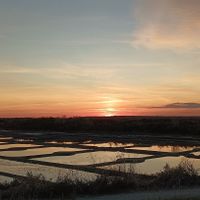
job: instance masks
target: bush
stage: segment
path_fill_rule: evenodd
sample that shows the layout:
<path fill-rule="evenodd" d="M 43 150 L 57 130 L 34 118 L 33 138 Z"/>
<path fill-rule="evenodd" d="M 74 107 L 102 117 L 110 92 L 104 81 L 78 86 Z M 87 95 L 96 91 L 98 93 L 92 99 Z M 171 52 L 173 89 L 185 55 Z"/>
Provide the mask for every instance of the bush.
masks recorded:
<path fill-rule="evenodd" d="M 195 170 L 193 166 L 190 162 L 186 161 L 182 161 L 177 167 L 171 168 L 167 163 L 162 172 L 157 174 L 155 182 L 155 184 L 157 187 L 168 188 L 180 188 L 186 186 L 192 186 L 200 184 L 197 170 Z"/>

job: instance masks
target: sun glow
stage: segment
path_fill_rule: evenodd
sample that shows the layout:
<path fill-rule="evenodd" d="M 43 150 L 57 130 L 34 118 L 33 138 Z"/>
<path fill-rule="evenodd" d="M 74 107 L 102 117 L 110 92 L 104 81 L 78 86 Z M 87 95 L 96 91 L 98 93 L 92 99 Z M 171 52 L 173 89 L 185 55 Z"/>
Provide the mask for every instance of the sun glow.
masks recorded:
<path fill-rule="evenodd" d="M 107 108 L 105 110 L 105 116 L 109 116 L 107 117 L 111 116 L 110 117 L 115 115 L 117 110 L 111 107 Z"/>
<path fill-rule="evenodd" d="M 103 106 L 102 104 L 102 115 L 107 117 L 111 117 L 112 116 L 117 115 L 118 112 L 119 102 L 121 102 L 120 100 L 109 97 L 104 97 L 104 100 L 102 102 Z"/>

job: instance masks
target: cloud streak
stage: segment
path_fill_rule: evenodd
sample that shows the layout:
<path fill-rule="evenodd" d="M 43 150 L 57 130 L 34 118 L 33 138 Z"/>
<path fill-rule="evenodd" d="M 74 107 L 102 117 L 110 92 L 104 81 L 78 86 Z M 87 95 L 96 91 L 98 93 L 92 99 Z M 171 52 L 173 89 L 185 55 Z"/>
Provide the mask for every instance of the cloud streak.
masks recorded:
<path fill-rule="evenodd" d="M 171 103 L 173 104 L 168 104 L 163 106 L 157 107 L 150 107 L 153 108 L 157 108 L 172 109 L 199 109 L 200 107 L 200 103 Z"/>
<path fill-rule="evenodd" d="M 136 0 L 136 3 L 134 11 L 134 18 L 136 25 L 136 30 L 134 31 L 132 44 L 135 46 L 143 47 L 151 49 L 170 49 L 175 50 L 179 49 L 188 50 L 196 49 L 200 48 L 200 11 L 200 1 L 198 0 L 141 0 Z"/>

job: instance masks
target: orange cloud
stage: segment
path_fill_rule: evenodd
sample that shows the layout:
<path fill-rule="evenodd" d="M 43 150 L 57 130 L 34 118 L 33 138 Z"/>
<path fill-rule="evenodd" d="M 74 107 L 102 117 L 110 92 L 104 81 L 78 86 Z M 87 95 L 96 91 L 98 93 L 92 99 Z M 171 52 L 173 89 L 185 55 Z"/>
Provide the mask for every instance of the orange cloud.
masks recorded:
<path fill-rule="evenodd" d="M 141 46 L 146 48 L 155 49 L 171 49 L 175 50 L 179 49 L 188 50 L 200 48 L 200 11 L 200 0 L 150 0 L 146 1 L 142 0 L 138 0 L 134 12 L 134 18 L 137 25 L 136 31 L 134 33 L 132 44 L 135 46 Z"/>

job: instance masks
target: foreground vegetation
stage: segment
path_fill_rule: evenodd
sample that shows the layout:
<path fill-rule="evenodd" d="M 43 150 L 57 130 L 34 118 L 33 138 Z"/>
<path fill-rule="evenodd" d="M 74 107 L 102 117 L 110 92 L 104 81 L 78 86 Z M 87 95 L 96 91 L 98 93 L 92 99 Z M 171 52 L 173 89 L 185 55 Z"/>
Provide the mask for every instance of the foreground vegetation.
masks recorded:
<path fill-rule="evenodd" d="M 188 162 L 181 162 L 176 168 L 172 168 L 167 164 L 161 172 L 151 176 L 141 175 L 136 174 L 133 169 L 128 172 L 126 176 L 122 177 L 98 176 L 95 180 L 91 181 L 70 180 L 67 175 L 63 178 L 59 177 L 57 181 L 55 182 L 46 181 L 42 175 L 34 176 L 29 173 L 25 179 L 16 179 L 9 183 L 5 183 L 0 185 L 1 197 L 0 199 L 51 199 L 60 198 L 58 199 L 74 198 L 79 195 L 93 195 L 113 193 L 131 191 L 145 191 L 161 189 L 174 189 L 187 187 L 200 186 L 200 177 L 197 172 L 192 165 Z"/>
<path fill-rule="evenodd" d="M 11 119 L 0 119 L 0 129 L 18 130 L 49 131 L 57 131 L 80 132 L 95 132 L 108 133 L 112 132 L 119 133 L 140 133 L 163 134 L 171 134 L 190 135 L 188 136 L 195 135 L 200 136 L 200 117 L 84 117 L 82 118 L 39 118 L 35 119 L 31 118 Z"/>

